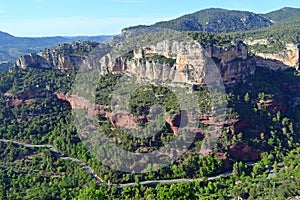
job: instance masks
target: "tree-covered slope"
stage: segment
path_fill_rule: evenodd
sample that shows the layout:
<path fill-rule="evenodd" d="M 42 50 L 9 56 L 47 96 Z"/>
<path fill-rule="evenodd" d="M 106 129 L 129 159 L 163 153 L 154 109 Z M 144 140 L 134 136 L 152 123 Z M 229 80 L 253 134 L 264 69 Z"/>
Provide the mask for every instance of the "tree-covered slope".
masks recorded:
<path fill-rule="evenodd" d="M 75 123 L 70 104 L 64 98 L 58 97 L 58 93 L 67 95 L 76 76 L 77 70 L 61 71 L 54 69 L 44 69 L 37 66 L 24 69 L 17 68 L 0 74 L 1 81 L 0 88 L 0 139 L 5 139 L 22 142 L 28 144 L 48 144 L 54 146 L 60 153 L 87 163 L 98 177 L 108 184 L 113 183 L 121 184 L 128 183 L 136 183 L 135 185 L 122 188 L 97 186 L 91 178 L 82 167 L 73 162 L 65 162 L 51 150 L 24 148 L 13 143 L 0 142 L 0 156 L 4 162 L 0 162 L 0 173 L 2 188 L 0 194 L 3 199 L 19 199 L 23 196 L 27 199 L 38 197 L 42 199 L 70 199 L 76 197 L 80 199 L 103 199 L 103 195 L 110 199 L 170 199 L 181 196 L 185 199 L 196 199 L 200 197 L 208 199 L 215 199 L 220 198 L 229 199 L 246 194 L 251 195 L 257 198 L 268 195 L 271 190 L 269 186 L 257 193 L 252 191 L 253 182 L 265 182 L 270 170 L 279 165 L 294 168 L 284 162 L 290 151 L 296 151 L 300 143 L 299 128 L 299 77 L 296 71 L 292 69 L 285 71 L 273 71 L 263 68 L 258 68 L 255 74 L 237 85 L 226 85 L 226 99 L 228 103 L 226 118 L 228 122 L 220 131 L 220 137 L 212 148 L 212 154 L 204 156 L 200 154 L 202 144 L 206 145 L 205 131 L 213 131 L 214 127 L 208 126 L 203 121 L 198 125 L 201 130 L 186 153 L 169 165 L 157 171 L 141 174 L 120 172 L 105 166 L 102 161 L 95 159 L 85 147 L 80 139 Z M 162 131 L 152 137 L 141 138 L 130 134 L 123 129 L 115 128 L 108 116 L 99 115 L 99 126 L 105 131 L 105 135 L 118 146 L 131 152 L 150 152 L 168 144 L 175 136 L 170 127 L 163 119 Z M 147 114 L 151 106 L 156 104 L 161 105 L 165 109 L 179 108 L 173 92 L 161 86 L 157 86 L 148 84 L 133 91 L 129 103 L 129 109 L 132 114 L 138 116 Z M 99 78 L 95 103 L 108 106 L 111 99 L 110 95 L 120 79 L 120 74 L 110 74 L 101 76 L 95 73 L 88 76 L 91 78 L 95 76 Z M 225 46 L 227 40 L 232 40 L 224 35 L 210 33 L 203 35 L 190 35 L 201 40 L 204 46 L 218 45 Z M 205 88 L 198 86 L 194 88 L 195 102 L 199 102 L 199 110 L 204 111 L 210 108 L 210 98 L 207 94 L 212 93 Z M 179 179 L 185 178 L 191 181 L 167 185 L 156 185 L 160 180 Z M 240 189 L 235 183 L 242 180 L 247 187 Z M 139 186 L 141 181 L 149 181 L 155 185 Z M 298 195 L 297 189 L 282 196 Z M 247 165 L 247 161 L 258 162 L 255 166 Z M 278 175 L 279 180 L 283 179 L 280 174 L 286 177 L 285 172 L 281 171 Z M 78 53 L 76 49 L 65 53 L 70 55 Z M 144 162 L 133 162 L 137 166 L 141 166 Z M 172 60 L 162 59 L 161 62 L 172 62 Z M 119 85 L 118 89 L 122 90 L 126 86 Z M 273 196 L 279 196 L 283 194 L 274 193 Z M 218 177 L 225 173 L 226 177 Z M 111 159 L 117 159 L 114 154 Z M 293 177 L 298 177 L 296 172 Z M 146 59 L 157 59 L 157 57 Z M 127 162 L 122 165 L 127 166 Z M 297 182 L 292 185 L 297 186 Z"/>
<path fill-rule="evenodd" d="M 252 41 L 259 40 L 262 41 L 253 42 L 256 44 L 250 49 L 254 49 L 254 52 L 269 53 L 279 52 L 286 49 L 286 44 L 296 43 L 299 42 L 300 24 L 300 8 L 294 8 L 286 7 L 281 9 L 264 14 L 257 14 L 245 11 L 238 11 L 212 8 L 203 10 L 190 14 L 188 14 L 172 20 L 159 22 L 150 26 L 138 26 L 126 28 L 124 30 L 132 29 L 141 27 L 164 28 L 182 31 L 203 32 L 219 33 L 224 34 L 224 38 L 230 37 L 234 40 L 238 39 L 243 41 L 248 40 Z"/>
<path fill-rule="evenodd" d="M 17 67 L 0 75 L 0 199 L 145 199 L 236 199 L 240 197 L 244 199 L 286 199 L 290 197 L 300 195 L 300 159 L 299 155 L 300 137 L 300 75 L 295 69 L 272 71 L 267 67 L 257 67 L 256 73 L 236 85 L 226 85 L 226 98 L 227 104 L 226 122 L 220 131 L 220 135 L 208 156 L 200 153 L 203 144 L 206 145 L 205 135 L 217 128 L 206 123 L 214 124 L 214 119 L 202 120 L 198 128 L 201 130 L 186 153 L 164 168 L 146 173 L 128 173 L 117 171 L 106 166 L 103 160 L 98 160 L 86 148 L 81 140 L 72 111 L 72 106 L 69 94 L 78 70 L 59 70 L 55 68 L 46 69 L 39 66 L 29 66 L 23 69 Z M 274 42 L 267 45 L 266 50 L 283 47 L 277 45 L 295 41 L 300 29 L 299 25 L 287 20 L 266 28 L 232 33 L 185 32 L 191 37 L 199 42 L 205 47 L 219 46 L 225 49 L 237 40 L 264 38 Z M 154 151 L 168 144 L 175 136 L 169 124 L 162 120 L 162 130 L 152 137 L 137 137 L 116 126 L 117 120 L 111 121 L 108 115 L 98 114 L 99 124 L 108 139 L 121 148 L 134 153 L 145 153 Z M 176 114 L 180 108 L 173 92 L 163 87 L 148 83 L 132 91 L 129 103 L 129 111 L 136 117 L 149 114 L 150 108 L 154 105 L 158 105 L 167 110 L 174 109 Z M 121 74 L 99 75 L 91 71 L 89 78 L 99 78 L 96 88 L 95 103 L 107 107 L 106 113 L 112 112 L 110 105 L 113 90 L 117 87 L 121 92 L 126 85 L 118 84 Z M 193 92 L 200 111 L 209 110 L 214 93 L 201 86 L 194 86 Z M 67 56 L 77 55 L 84 56 L 90 52 L 83 48 L 59 48 L 51 49 Z M 87 172 L 86 168 L 75 161 L 63 159 L 63 157 L 75 158 L 88 165 L 104 184 L 96 184 L 95 179 Z M 59 155 L 50 149 L 19 145 L 18 142 L 25 144 L 34 144 L 51 145 L 59 151 Z M 146 59 L 173 65 L 175 61 L 158 55 Z M 4 41 L 14 40 L 13 36 L 3 34 Z M 146 163 L 137 161 L 132 164 L 138 167 Z M 118 156 L 108 149 L 113 160 Z M 147 125 L 147 121 L 140 121 L 139 126 Z M 131 186 L 115 187 L 131 182 Z M 130 57 L 134 53 L 130 52 L 124 56 Z M 4 138 L 15 142 L 3 142 Z M 187 180 L 182 182 L 176 182 L 176 180 Z M 121 163 L 125 166 L 132 163 Z M 163 180 L 166 184 L 158 184 Z M 143 185 L 144 181 L 151 183 Z M 110 185 L 115 183 L 120 185 Z"/>
<path fill-rule="evenodd" d="M 274 11 L 268 13 L 263 15 L 264 16 L 267 18 L 268 18 L 276 23 L 282 22 L 285 21 L 299 19 L 300 17 L 300 9 L 298 8 L 284 7 L 284 8 Z"/>
<path fill-rule="evenodd" d="M 227 88 L 228 109 L 233 111 L 240 122 L 232 126 L 223 127 L 222 135 L 214 147 L 214 154 L 209 156 L 202 156 L 198 154 L 203 138 L 197 138 L 188 152 L 168 167 L 163 168 L 159 171 L 142 174 L 117 172 L 104 166 L 99 160 L 93 158 L 89 152 L 85 149 L 77 133 L 69 104 L 55 97 L 54 92 L 68 92 L 76 71 L 62 72 L 56 70 L 29 68 L 25 70 L 17 69 L 12 72 L 1 73 L 0 77 L 3 81 L 0 85 L 1 92 L 0 99 L 1 108 L 0 113 L 0 138 L 19 141 L 29 144 L 51 144 L 62 153 L 72 157 L 77 158 L 91 166 L 95 173 L 106 182 L 118 183 L 137 182 L 133 186 L 121 188 L 107 187 L 102 188 L 94 185 L 90 177 L 80 166 L 73 162 L 66 162 L 55 155 L 49 150 L 26 148 L 10 143 L 1 143 L 0 154 L 1 158 L 0 167 L 0 173 L 2 189 L 0 194 L 3 199 L 19 199 L 23 196 L 27 199 L 34 198 L 38 196 L 42 199 L 69 199 L 78 195 L 78 199 L 87 199 L 97 192 L 111 199 L 126 199 L 130 198 L 143 199 L 170 199 L 181 195 L 183 199 L 196 199 L 200 197 L 208 199 L 222 198 L 227 199 L 247 194 L 257 198 L 267 196 L 273 191 L 270 183 L 282 181 L 289 175 L 299 179 L 299 156 L 292 158 L 296 164 L 292 165 L 287 161 L 290 151 L 299 152 L 299 106 L 296 101 L 299 96 L 299 76 L 292 70 L 284 72 L 277 72 L 266 69 L 260 69 L 244 83 Z M 164 132 L 146 140 L 131 136 L 118 129 L 111 129 L 109 121 L 102 118 L 101 126 L 107 130 L 106 136 L 112 139 L 116 138 L 120 147 L 136 152 L 146 147 L 153 150 L 168 143 L 169 139 L 173 137 L 168 127 L 164 128 Z M 147 108 L 163 90 L 163 87 L 145 86 L 154 90 L 135 90 L 131 102 L 139 109 Z M 99 95 L 105 101 L 109 100 L 110 89 L 114 87 L 119 75 L 110 74 L 101 78 L 98 83 Z M 192 183 L 187 182 L 167 185 L 152 185 L 139 186 L 139 182 L 145 180 L 175 179 L 186 178 L 195 179 Z M 255 166 L 244 165 L 256 149 L 263 154 Z M 216 180 L 208 181 L 205 177 L 218 175 L 231 169 L 235 172 L 227 177 L 220 177 Z M 282 194 L 277 191 L 272 196 L 286 197 L 299 194 L 296 190 L 284 189 L 290 192 Z M 278 176 L 269 182 L 266 178 L 271 168 L 278 170 Z M 208 102 L 203 100 L 206 91 L 200 88 L 199 102 Z M 254 187 L 256 182 L 267 184 L 264 188 Z M 285 170 L 285 166 L 295 170 L 290 174 Z M 290 180 L 294 188 L 298 183 L 294 180 Z M 244 185 L 236 185 L 237 181 L 242 181 Z M 143 102 L 147 94 L 152 96 Z M 101 199 L 104 197 L 94 197 L 94 199 Z M 251 190 L 260 191 L 256 193 Z"/>
<path fill-rule="evenodd" d="M 251 12 L 243 11 L 228 10 L 224 9 L 213 8 L 207 9 L 196 12 L 191 14 L 185 15 L 176 19 L 168 21 L 159 22 L 151 26 L 154 27 L 161 28 L 165 28 L 182 31 L 197 31 L 218 32 L 216 33 L 225 32 L 233 32 L 237 31 L 258 29 L 272 25 L 271 21 L 263 16 Z"/>

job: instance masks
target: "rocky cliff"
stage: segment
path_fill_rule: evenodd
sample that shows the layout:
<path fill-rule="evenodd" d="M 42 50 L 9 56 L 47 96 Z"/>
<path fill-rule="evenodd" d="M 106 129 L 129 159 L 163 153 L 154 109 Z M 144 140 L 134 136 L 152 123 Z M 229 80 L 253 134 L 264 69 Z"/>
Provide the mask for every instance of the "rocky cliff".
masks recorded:
<path fill-rule="evenodd" d="M 218 69 L 225 84 L 226 83 L 233 83 L 241 81 L 255 72 L 255 61 L 251 58 L 248 57 L 248 47 L 242 43 L 238 43 L 234 46 L 225 49 L 213 47 L 206 49 L 198 43 L 194 42 L 188 43 L 182 43 L 175 41 L 165 41 L 153 46 L 149 46 L 134 50 L 130 58 L 122 56 L 117 58 L 113 62 L 112 55 L 108 54 L 105 58 L 101 60 L 101 66 L 108 66 L 107 71 L 100 71 L 104 74 L 109 72 L 116 73 L 124 73 L 135 74 L 138 80 L 144 80 L 151 81 L 155 80 L 162 81 L 170 81 L 174 83 L 181 83 L 200 84 L 205 82 L 204 80 L 206 76 L 218 76 L 215 74 L 214 68 Z"/>
<path fill-rule="evenodd" d="M 278 69 L 276 68 L 298 67 L 299 54 L 299 50 L 297 46 L 298 45 L 291 44 L 287 44 L 285 50 L 283 50 L 277 53 L 255 53 L 256 56 L 261 58 L 258 58 L 259 62 L 264 64 L 265 66 L 269 66 L 272 68 L 273 65 L 275 66 L 273 68 Z M 277 64 L 281 64 L 281 67 Z M 266 62 L 264 63 L 263 58 Z M 274 64 L 270 63 L 273 62 L 273 63 Z"/>
<path fill-rule="evenodd" d="M 132 51 L 132 56 L 105 54 L 101 52 L 105 47 L 99 47 L 95 50 L 97 43 L 77 43 L 61 45 L 53 49 L 47 49 L 36 54 L 32 54 L 21 56 L 16 62 L 16 66 L 21 68 L 32 67 L 52 68 L 56 69 L 65 70 L 77 69 L 81 67 L 91 68 L 100 67 L 100 74 L 115 73 L 127 73 L 136 75 L 139 80 L 160 81 L 169 81 L 177 83 L 181 83 L 200 84 L 204 82 L 203 78 L 209 74 L 211 66 L 217 66 L 225 83 L 232 83 L 244 80 L 248 76 L 254 73 L 255 69 L 255 61 L 248 57 L 248 47 L 242 43 L 237 43 L 236 45 L 226 49 L 218 48 L 214 47 L 206 49 L 198 43 L 194 42 L 186 43 L 174 41 L 164 41 L 154 46 L 141 47 Z M 103 57 L 95 56 L 98 52 L 104 55 Z"/>
<path fill-rule="evenodd" d="M 37 53 L 33 53 L 26 55 L 20 56 L 17 60 L 15 66 L 22 68 L 33 67 L 50 68 L 62 70 L 66 70 L 77 69 L 82 65 L 86 57 L 98 44 L 93 42 L 78 42 L 76 43 L 59 45 L 58 47 L 51 49 L 46 49 Z"/>

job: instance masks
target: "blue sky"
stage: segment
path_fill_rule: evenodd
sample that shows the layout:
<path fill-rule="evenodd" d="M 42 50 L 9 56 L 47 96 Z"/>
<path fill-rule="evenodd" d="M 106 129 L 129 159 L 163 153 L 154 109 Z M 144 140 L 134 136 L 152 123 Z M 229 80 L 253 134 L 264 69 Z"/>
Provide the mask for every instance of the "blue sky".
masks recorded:
<path fill-rule="evenodd" d="M 96 35 L 119 34 L 122 28 L 134 25 L 143 24 L 152 24 L 158 21 L 171 19 L 206 8 L 222 8 L 240 10 L 246 10 L 258 13 L 264 13 L 284 7 L 295 7 L 300 8 L 300 0 L 203 0 L 0 0 L 0 30 L 18 36 L 51 36 L 62 35 L 66 36 L 83 35 Z"/>

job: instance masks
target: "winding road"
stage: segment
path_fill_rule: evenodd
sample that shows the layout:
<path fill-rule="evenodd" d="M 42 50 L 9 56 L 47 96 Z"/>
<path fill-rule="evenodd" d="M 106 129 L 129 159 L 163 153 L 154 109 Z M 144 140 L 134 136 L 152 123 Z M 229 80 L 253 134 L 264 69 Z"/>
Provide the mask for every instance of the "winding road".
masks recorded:
<path fill-rule="evenodd" d="M 90 176 L 96 180 L 97 184 L 101 186 L 103 182 L 103 181 L 100 177 L 95 174 L 92 168 L 82 161 L 76 158 L 66 156 L 57 150 L 54 146 L 50 145 L 34 145 L 16 141 L 12 140 L 2 139 L 0 139 L 0 142 L 8 143 L 11 142 L 20 146 L 31 148 L 47 148 L 54 153 L 54 155 L 58 158 L 65 160 L 70 160 L 79 164 L 82 168 L 88 172 Z M 139 182 L 140 185 L 149 185 L 166 184 L 177 183 L 190 182 L 199 181 L 203 180 L 201 178 L 195 179 L 186 179 L 182 178 L 184 179 L 178 179 L 158 180 L 152 180 Z M 112 186 L 121 188 L 124 187 L 132 186 L 138 184 L 134 182 L 131 183 L 117 184 L 107 184 L 105 185 L 113 187 Z M 232 171 L 228 171 L 219 175 L 206 178 L 209 180 L 213 180 L 223 176 L 227 176 L 232 174 Z"/>

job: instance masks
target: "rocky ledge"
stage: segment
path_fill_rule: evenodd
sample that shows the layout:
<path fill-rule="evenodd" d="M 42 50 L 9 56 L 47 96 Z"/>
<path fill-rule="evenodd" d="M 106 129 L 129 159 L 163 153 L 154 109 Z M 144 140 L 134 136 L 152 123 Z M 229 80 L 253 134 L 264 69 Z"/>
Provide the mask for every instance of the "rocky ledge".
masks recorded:
<path fill-rule="evenodd" d="M 183 43 L 175 41 L 169 41 L 167 40 L 159 43 L 155 46 L 140 47 L 131 51 L 126 55 L 117 56 L 110 53 L 106 53 L 107 49 L 107 45 L 100 45 L 96 43 L 82 42 L 61 45 L 55 48 L 19 57 L 15 65 L 20 68 L 33 67 L 50 68 L 62 70 L 66 70 L 79 69 L 80 67 L 93 68 L 99 67 L 100 74 L 115 73 L 127 73 L 136 75 L 139 80 L 144 80 L 153 81 L 157 80 L 162 81 L 170 81 L 176 83 L 200 84 L 205 82 L 205 77 L 209 76 L 210 79 L 216 77 L 220 74 L 225 83 L 233 83 L 243 81 L 248 76 L 254 73 L 256 64 L 254 59 L 248 57 L 248 49 L 246 45 L 240 42 L 233 46 L 225 49 L 212 47 L 206 49 L 197 42 Z M 218 71 L 212 69 L 218 69 Z"/>
<path fill-rule="evenodd" d="M 77 43 L 59 45 L 58 47 L 50 49 L 46 49 L 37 53 L 32 53 L 27 55 L 23 55 L 18 58 L 15 64 L 18 67 L 23 69 L 29 67 L 46 68 L 50 68 L 62 70 L 67 70 L 78 69 L 83 63 L 88 54 L 96 47 L 100 44 L 93 42 L 75 42 Z"/>

